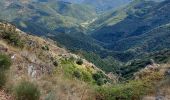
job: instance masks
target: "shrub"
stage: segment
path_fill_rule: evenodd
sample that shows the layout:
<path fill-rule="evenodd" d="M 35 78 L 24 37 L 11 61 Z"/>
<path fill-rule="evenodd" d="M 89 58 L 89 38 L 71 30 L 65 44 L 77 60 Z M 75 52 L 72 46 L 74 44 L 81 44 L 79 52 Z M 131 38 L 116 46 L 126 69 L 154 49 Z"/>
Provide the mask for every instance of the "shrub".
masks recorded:
<path fill-rule="evenodd" d="M 39 100 L 40 94 L 40 92 L 36 85 L 27 81 L 22 81 L 22 82 L 18 84 L 15 88 L 14 93 L 16 97 L 17 100 Z"/>
<path fill-rule="evenodd" d="M 53 65 L 57 67 L 58 66 L 58 62 L 56 60 L 55 62 L 54 60 Z"/>
<path fill-rule="evenodd" d="M 2 38 L 3 36 L 3 39 L 7 40 L 9 43 L 15 46 L 19 47 L 23 47 L 24 46 L 23 42 L 20 38 L 20 37 L 17 33 L 5 32 L 4 31 Z"/>
<path fill-rule="evenodd" d="M 142 83 L 143 82 L 129 82 L 131 83 L 123 84 L 118 84 L 112 87 L 102 87 L 97 91 L 103 95 L 103 99 L 106 100 L 139 100 L 142 95 L 144 95 L 144 87 Z"/>
<path fill-rule="evenodd" d="M 6 81 L 6 78 L 5 73 L 6 72 L 2 71 L 0 73 L 0 88 L 1 88 L 5 85 Z"/>
<path fill-rule="evenodd" d="M 102 85 L 108 82 L 107 78 L 106 77 L 103 73 L 99 71 L 100 72 L 98 72 L 94 74 L 93 75 L 93 79 L 96 81 L 97 85 Z"/>
<path fill-rule="evenodd" d="M 162 80 L 164 78 L 163 74 L 162 74 L 158 72 L 153 72 L 155 73 L 149 73 L 151 74 L 147 76 L 140 80 L 129 80 L 128 82 L 124 83 L 119 83 L 112 86 L 104 87 L 99 87 L 98 92 L 101 96 L 101 99 L 104 100 L 140 100 L 142 96 L 148 94 L 148 93 L 152 93 L 156 90 L 153 89 L 155 89 L 155 85 L 156 85 L 158 81 Z"/>
<path fill-rule="evenodd" d="M 97 81 L 99 79 L 104 77 L 105 76 L 101 73 L 103 72 L 98 72 L 93 74 L 93 79 Z"/>
<path fill-rule="evenodd" d="M 90 73 L 86 71 L 83 71 L 82 69 L 82 80 L 86 82 L 92 82 L 93 81 L 91 73 Z"/>
<path fill-rule="evenodd" d="M 11 65 L 11 61 L 9 57 L 3 54 L 0 54 L 0 70 L 2 70 L 9 69 L 9 68 Z"/>
<path fill-rule="evenodd" d="M 49 51 L 49 47 L 46 45 L 41 47 L 43 48 L 41 49 L 48 51 Z"/>
<path fill-rule="evenodd" d="M 75 62 L 79 65 L 82 65 L 83 64 L 83 60 L 81 59 L 79 59 Z"/>
<path fill-rule="evenodd" d="M 76 78 L 81 79 L 82 75 L 81 72 L 80 72 L 76 70 L 76 72 L 75 70 L 73 74 Z"/>
<path fill-rule="evenodd" d="M 98 86 L 99 85 L 100 86 L 106 83 L 107 80 L 103 78 L 99 78 L 96 82 Z"/>
<path fill-rule="evenodd" d="M 0 54 L 0 88 L 1 88 L 5 85 L 6 81 L 6 77 L 5 72 L 8 68 L 9 70 L 9 68 L 11 65 L 11 61 L 9 57 L 3 54 Z"/>

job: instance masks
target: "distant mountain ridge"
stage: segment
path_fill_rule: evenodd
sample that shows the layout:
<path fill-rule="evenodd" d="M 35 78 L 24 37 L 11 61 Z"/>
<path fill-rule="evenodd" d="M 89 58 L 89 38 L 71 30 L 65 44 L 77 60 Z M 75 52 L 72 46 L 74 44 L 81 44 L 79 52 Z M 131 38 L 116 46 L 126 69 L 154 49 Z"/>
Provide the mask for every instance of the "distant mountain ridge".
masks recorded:
<path fill-rule="evenodd" d="M 52 0 L 47 2 L 47 0 L 34 1 L 30 0 L 23 2 L 25 1 L 17 1 L 19 0 L 14 1 L 8 0 L 10 1 L 6 1 L 2 0 L 4 1 L 0 1 L 0 5 L 1 5 L 0 9 L 2 10 L 0 17 L 0 19 L 1 19 L 16 23 L 21 29 L 25 29 L 27 26 L 27 29 L 33 27 L 37 28 L 35 27 L 39 26 L 39 29 L 43 29 L 42 31 L 38 32 L 37 33 L 40 33 L 44 31 L 44 33 L 47 33 L 51 31 L 56 31 L 54 30 L 61 32 L 65 31 L 64 28 L 67 29 L 74 27 L 79 27 L 79 23 L 83 22 L 90 19 L 90 18 L 95 16 L 95 12 L 92 8 L 78 4 L 73 4 L 61 1 Z M 32 33 L 36 33 L 35 29 Z M 46 27 L 46 29 L 41 28 L 43 27 Z M 41 23 L 41 27 L 40 25 Z"/>
<path fill-rule="evenodd" d="M 129 4 L 129 3 L 133 1 L 134 0 L 60 0 L 63 1 L 74 3 L 78 3 L 81 4 L 79 3 L 89 5 L 95 8 L 97 12 L 100 12 L 98 13 L 103 12 L 104 12 L 108 10 L 115 9 L 122 7 Z M 150 1 L 164 1 L 162 0 L 147 0 Z"/>
<path fill-rule="evenodd" d="M 122 39 L 140 35 L 145 33 L 145 32 L 149 31 L 154 28 L 158 27 L 162 25 L 167 24 L 170 22 L 170 16 L 169 18 L 170 13 L 169 12 L 170 4 L 169 0 L 168 0 L 161 3 L 157 3 L 148 1 L 141 2 L 132 2 L 132 4 L 126 8 L 129 8 L 129 10 L 126 9 L 111 13 L 112 14 L 107 16 L 111 16 L 113 19 L 111 20 L 115 23 L 110 25 L 108 24 L 103 24 L 103 26 L 95 31 L 92 33 L 93 37 L 100 41 L 113 44 L 113 43 Z M 122 19 L 117 20 L 117 17 L 118 17 Z M 121 15 L 122 16 L 124 17 L 121 18 Z M 116 17 L 114 16 L 118 16 Z M 108 23 L 110 23 L 109 21 Z"/>
<path fill-rule="evenodd" d="M 79 3 L 89 5 L 95 8 L 97 12 L 102 12 L 112 9 L 119 8 L 119 7 L 127 4 L 133 0 L 63 0 L 61 1 L 65 1 L 73 3 Z"/>

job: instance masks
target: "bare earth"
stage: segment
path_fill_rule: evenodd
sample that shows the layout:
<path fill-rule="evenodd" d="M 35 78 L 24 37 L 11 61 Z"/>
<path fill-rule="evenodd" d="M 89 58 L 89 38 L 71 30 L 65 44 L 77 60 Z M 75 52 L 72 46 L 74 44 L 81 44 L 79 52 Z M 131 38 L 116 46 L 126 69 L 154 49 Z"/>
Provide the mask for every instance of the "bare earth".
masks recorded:
<path fill-rule="evenodd" d="M 12 97 L 11 97 L 2 90 L 0 90 L 0 100 L 13 100 Z"/>

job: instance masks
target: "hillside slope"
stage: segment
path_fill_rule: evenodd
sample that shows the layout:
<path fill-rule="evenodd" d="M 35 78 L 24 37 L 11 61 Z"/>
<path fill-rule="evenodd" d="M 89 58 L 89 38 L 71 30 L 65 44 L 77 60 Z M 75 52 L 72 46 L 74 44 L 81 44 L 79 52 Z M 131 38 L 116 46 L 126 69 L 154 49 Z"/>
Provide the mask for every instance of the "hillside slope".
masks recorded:
<path fill-rule="evenodd" d="M 121 7 L 119 6 L 123 6 L 126 5 L 132 1 L 133 0 L 92 0 L 94 1 L 90 0 L 63 0 L 61 1 L 65 1 L 73 3 L 76 3 L 88 5 L 94 7 L 92 8 L 96 8 L 95 9 L 98 13 L 102 13 L 111 9 L 115 9 Z"/>
<path fill-rule="evenodd" d="M 165 24 L 169 23 L 169 2 L 170 4 L 169 0 L 163 1 L 165 2 L 158 3 L 150 1 L 138 0 L 136 0 L 126 7 L 112 13 L 105 17 L 103 18 L 106 18 L 106 23 L 100 25 L 100 27 L 95 30 L 92 34 L 92 36 L 96 39 L 101 41 L 105 43 L 109 43 L 111 44 L 115 42 L 116 41 L 126 38 L 140 35 L 155 28 Z M 102 23 L 102 19 L 98 21 Z M 110 21 L 107 21 L 108 20 Z"/>
<path fill-rule="evenodd" d="M 147 32 L 139 36 L 131 37 L 124 39 L 121 40 L 116 42 L 117 45 L 121 45 L 123 47 L 117 46 L 108 46 L 111 48 L 115 50 L 126 50 L 130 49 L 138 52 L 146 52 L 157 51 L 162 50 L 166 48 L 170 48 L 169 46 L 170 40 L 169 42 L 170 36 L 169 38 L 170 34 L 170 24 L 165 24 L 167 25 L 163 25 Z"/>
<path fill-rule="evenodd" d="M 14 26 L 8 23 L 0 23 L 0 63 L 2 64 L 1 69 L 7 66 L 12 65 L 6 72 L 7 78 L 5 84 L 2 84 L 2 74 L 0 74 L 0 89 L 4 89 L 0 98 L 6 96 L 7 96 L 5 100 L 12 99 L 16 99 L 17 96 L 14 91 L 18 85 L 21 81 L 26 80 L 26 82 L 31 82 L 39 88 L 40 92 L 40 100 L 49 99 L 68 100 L 66 99 L 75 100 L 110 100 L 114 100 L 117 98 L 131 99 L 135 98 L 138 99 L 146 95 L 146 99 L 151 93 L 152 97 L 157 91 L 155 91 L 156 85 L 158 85 L 158 82 L 164 82 L 163 86 L 167 86 L 168 82 L 163 78 L 168 75 L 167 72 L 169 69 L 169 65 L 163 66 L 164 63 L 168 65 L 169 59 L 169 50 L 152 54 L 146 59 L 141 59 L 141 61 L 134 60 L 134 62 L 128 64 L 120 69 L 123 76 L 116 75 L 115 73 L 109 73 L 108 75 L 91 63 L 83 59 L 76 55 L 71 53 L 64 49 L 57 46 L 55 42 L 49 39 L 43 39 L 39 37 L 35 36 L 29 35 L 21 31 Z M 157 62 L 147 62 L 151 59 L 155 60 Z M 165 95 L 168 97 L 169 91 Z M 0 72 L 4 72 L 2 69 Z M 160 88 L 160 94 L 162 91 Z M 110 95 L 114 93 L 116 95 Z M 10 96 L 6 95 L 9 94 Z"/>
<path fill-rule="evenodd" d="M 166 0 L 162 2 L 157 2 L 142 0 L 136 0 L 132 2 L 127 6 L 117 10 L 111 11 L 102 16 L 91 24 L 89 27 L 89 34 L 95 39 L 103 43 L 102 47 L 106 50 L 104 51 L 110 51 L 105 55 L 109 55 L 115 58 L 119 58 L 117 59 L 124 62 L 140 57 L 148 53 L 148 52 L 152 52 L 157 50 L 161 50 L 165 48 L 169 48 L 169 34 L 169 29 L 167 26 L 170 22 L 169 12 L 170 4 L 169 0 Z M 117 51 L 118 53 L 114 52 Z"/>
<path fill-rule="evenodd" d="M 9 56 L 12 62 L 12 64 L 7 74 L 8 78 L 6 84 L 3 88 L 7 91 L 11 91 L 20 81 L 25 80 L 30 81 L 38 85 L 39 90 L 40 88 L 41 99 L 44 99 L 50 96 L 50 98 L 54 99 L 65 100 L 69 99 L 74 100 L 86 100 L 95 98 L 95 93 L 93 89 L 90 84 L 102 85 L 106 83 L 110 82 L 111 78 L 110 78 L 101 70 L 94 65 L 76 55 L 69 52 L 64 49 L 57 46 L 54 41 L 47 39 L 43 39 L 39 37 L 35 36 L 29 35 L 21 31 L 14 26 L 8 23 L 0 23 L 0 49 L 1 55 L 4 54 Z M 98 82 L 98 77 L 97 79 L 92 76 L 98 73 L 104 76 L 101 78 L 103 81 Z M 15 96 L 12 91 L 12 96 L 16 97 Z M 3 63 L 2 60 L 0 60 L 0 63 Z"/>
<path fill-rule="evenodd" d="M 74 4 L 67 2 L 53 0 L 45 1 L 30 1 L 30 0 L 23 2 L 25 1 L 20 1 L 16 0 L 12 1 L 1 0 L 0 3 L 1 7 L 0 8 L 2 11 L 0 17 L 0 19 L 12 22 L 16 25 L 21 29 L 25 31 L 30 32 L 36 34 L 38 33 L 42 35 L 43 34 L 44 35 L 51 32 L 64 32 L 70 29 L 70 30 L 74 27 L 79 27 L 79 23 L 83 22 L 90 19 L 91 17 L 95 17 L 95 12 L 91 7 L 84 5 L 78 4 Z"/>

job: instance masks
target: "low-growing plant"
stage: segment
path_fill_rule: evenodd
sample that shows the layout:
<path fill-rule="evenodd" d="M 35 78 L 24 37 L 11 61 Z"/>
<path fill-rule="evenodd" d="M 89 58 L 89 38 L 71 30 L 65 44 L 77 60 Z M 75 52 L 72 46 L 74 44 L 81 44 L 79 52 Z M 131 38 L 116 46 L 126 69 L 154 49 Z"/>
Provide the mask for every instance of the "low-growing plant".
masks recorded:
<path fill-rule="evenodd" d="M 56 60 L 55 62 L 54 60 L 53 65 L 57 67 L 58 66 L 58 62 Z"/>
<path fill-rule="evenodd" d="M 23 41 L 21 40 L 19 35 L 16 33 L 9 32 L 5 32 L 2 34 L 2 38 L 8 41 L 8 43 L 18 47 L 23 47 L 24 45 Z"/>
<path fill-rule="evenodd" d="M 75 62 L 79 65 L 82 65 L 83 64 L 83 60 L 81 59 L 79 59 Z"/>
<path fill-rule="evenodd" d="M 11 65 L 11 61 L 9 57 L 7 55 L 1 54 L 0 55 L 0 88 L 1 88 L 5 85 L 6 81 L 6 77 L 7 78 L 5 74 L 7 69 L 9 69 Z"/>
<path fill-rule="evenodd" d="M 9 57 L 7 55 L 3 54 L 0 53 L 0 68 L 1 72 L 3 70 L 9 69 L 9 68 L 11 65 L 11 61 Z"/>
<path fill-rule="evenodd" d="M 1 71 L 0 74 L 0 88 L 1 88 L 5 85 L 6 81 L 6 76 L 4 71 Z"/>
<path fill-rule="evenodd" d="M 108 82 L 107 77 L 100 71 L 97 72 L 93 74 L 93 79 L 96 81 L 97 85 L 101 86 L 102 85 Z"/>
<path fill-rule="evenodd" d="M 108 81 L 104 78 L 100 78 L 96 81 L 97 85 L 99 85 L 100 86 L 106 83 Z"/>
<path fill-rule="evenodd" d="M 154 89 L 154 87 L 157 83 L 157 81 L 161 81 L 159 80 L 163 79 L 163 75 L 162 74 L 158 72 L 153 72 L 155 73 L 149 73 L 151 74 L 139 80 L 129 80 L 128 82 L 124 83 L 114 84 L 116 85 L 105 87 L 99 87 L 98 90 L 97 90 L 100 95 L 101 99 L 104 100 L 140 100 L 142 96 L 143 96 L 149 93 L 153 93 Z"/>
<path fill-rule="evenodd" d="M 92 82 L 93 80 L 91 73 L 90 73 L 86 71 L 82 70 L 82 80 L 86 82 Z"/>
<path fill-rule="evenodd" d="M 76 78 L 81 79 L 82 75 L 82 73 L 80 71 L 76 70 L 76 72 L 75 70 L 73 74 Z"/>
<path fill-rule="evenodd" d="M 41 47 L 43 48 L 41 49 L 48 51 L 49 51 L 49 47 L 46 45 Z"/>
<path fill-rule="evenodd" d="M 14 89 L 14 93 L 17 100 L 39 100 L 40 96 L 40 91 L 35 84 L 32 83 L 27 81 L 23 81 L 19 83 Z"/>

